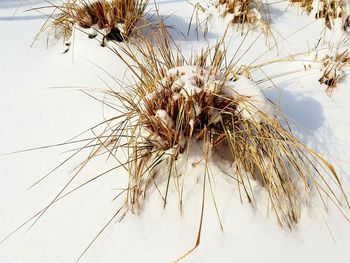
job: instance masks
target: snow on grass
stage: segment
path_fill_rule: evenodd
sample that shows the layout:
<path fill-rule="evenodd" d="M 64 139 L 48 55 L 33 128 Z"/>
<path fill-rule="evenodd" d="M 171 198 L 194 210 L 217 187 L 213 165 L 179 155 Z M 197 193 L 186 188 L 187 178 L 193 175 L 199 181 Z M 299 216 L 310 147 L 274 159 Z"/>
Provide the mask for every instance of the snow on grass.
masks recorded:
<path fill-rule="evenodd" d="M 90 99 L 83 97 L 69 89 L 54 91 L 41 88 L 72 85 L 95 87 L 105 86 L 97 77 L 107 77 L 88 61 L 93 61 L 119 79 L 124 79 L 125 68 L 119 60 L 77 31 L 74 38 L 75 48 L 63 56 L 59 47 L 45 49 L 46 37 L 40 38 L 35 47 L 29 48 L 33 38 L 45 19 L 25 10 L 39 1 L 5 1 L 0 1 L 0 28 L 3 38 L 0 44 L 1 127 L 2 153 L 54 142 L 62 142 L 99 121 L 102 112 L 99 103 L 93 105 Z M 320 209 L 322 204 L 314 203 L 310 209 L 301 208 L 301 220 L 293 233 L 280 229 L 276 224 L 273 216 L 264 205 L 269 203 L 258 185 L 253 185 L 261 204 L 256 210 L 242 204 L 237 195 L 237 189 L 229 176 L 224 176 L 219 166 L 230 172 L 230 166 L 217 159 L 212 169 L 214 181 L 213 186 L 224 228 L 221 233 L 210 194 L 206 195 L 207 203 L 201 245 L 195 253 L 186 258 L 185 262 L 306 262 L 348 262 L 350 255 L 348 247 L 350 234 L 349 226 L 342 216 L 330 209 L 327 213 Z M 162 210 L 163 200 L 155 193 L 150 193 L 140 216 L 129 216 L 119 224 L 112 224 L 81 262 L 166 262 L 176 259 L 194 243 L 197 233 L 202 177 L 204 166 L 200 161 L 196 169 L 189 164 L 187 181 L 188 191 L 184 192 L 187 201 L 184 205 L 183 214 L 178 213 L 178 204 L 169 202 L 166 210 Z M 114 174 L 106 177 L 71 196 L 47 213 L 41 222 L 23 236 L 20 232 L 0 246 L 0 262 L 70 262 L 78 257 L 84 247 L 114 213 L 117 205 L 109 201 L 119 192 L 115 188 L 127 185 L 127 178 L 120 176 L 125 171 L 121 169 Z M 288 75 L 272 79 L 277 88 L 267 81 L 265 93 L 269 98 L 274 91 L 282 95 L 282 107 L 290 117 L 308 126 L 297 135 L 307 142 L 318 142 L 314 145 L 332 160 L 340 178 L 349 194 L 349 174 L 350 138 L 348 77 L 343 78 L 340 89 L 336 89 L 331 98 L 319 89 L 318 71 L 312 74 L 310 70 L 294 75 Z M 52 169 L 60 157 L 46 151 L 0 158 L 0 198 L 1 216 L 0 237 L 4 236 L 45 205 L 67 180 L 67 175 L 80 162 L 79 158 L 68 168 L 54 175 L 47 181 L 30 191 L 25 191 L 32 183 Z M 279 56 L 286 56 L 315 47 L 322 35 L 321 46 L 323 41 L 337 43 L 342 35 L 337 22 L 333 31 L 324 30 L 324 21 L 314 21 L 314 17 L 298 14 L 297 8 L 288 7 L 288 2 L 271 3 L 272 26 L 278 45 L 260 59 L 261 64 Z M 161 14 L 165 16 L 173 14 L 168 20 L 185 31 L 192 11 L 185 1 L 165 1 L 160 1 Z M 254 100 L 261 101 L 261 92 L 247 79 L 242 77 L 232 85 Z M 303 62 L 292 61 L 263 68 L 269 76 L 303 67 Z M 207 42 L 214 42 L 226 28 L 226 24 L 213 13 Z M 248 64 L 268 49 L 264 40 L 259 40 L 241 62 Z M 198 42 L 193 38 L 184 44 L 183 38 L 177 37 L 189 53 L 193 49 L 199 50 L 206 41 Z M 99 168 L 111 165 L 101 161 L 87 170 L 78 181 L 83 182 L 88 176 L 95 175 Z M 243 40 L 239 33 L 229 32 L 230 44 L 236 48 Z M 241 53 L 254 41 L 259 31 L 248 35 Z M 188 163 L 196 165 L 200 159 L 197 149 Z M 213 118 L 218 119 L 218 112 L 213 112 Z M 234 55 L 236 49 L 232 48 L 229 54 Z M 186 94 L 175 95 L 174 100 Z M 336 242 L 332 241 L 331 232 Z M 179 81 L 177 87 L 184 83 Z"/>

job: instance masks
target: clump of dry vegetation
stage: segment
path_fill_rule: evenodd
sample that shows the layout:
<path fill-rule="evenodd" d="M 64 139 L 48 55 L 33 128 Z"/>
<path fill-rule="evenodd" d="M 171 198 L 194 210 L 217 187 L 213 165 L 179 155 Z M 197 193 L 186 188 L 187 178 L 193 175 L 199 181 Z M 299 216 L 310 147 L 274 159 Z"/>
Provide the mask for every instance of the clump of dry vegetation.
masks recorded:
<path fill-rule="evenodd" d="M 149 189 L 157 190 L 166 205 L 172 181 L 178 194 L 180 207 L 183 203 L 184 178 L 188 176 L 185 169 L 179 167 L 178 160 L 185 158 L 192 148 L 193 143 L 199 144 L 202 150 L 202 161 L 206 167 L 203 176 L 203 210 L 205 190 L 207 183 L 211 189 L 212 176 L 209 166 L 213 165 L 210 159 L 212 155 L 227 156 L 232 169 L 229 175 L 237 185 L 238 193 L 242 199 L 254 204 L 256 201 L 251 181 L 257 181 L 266 191 L 271 207 L 280 225 L 291 228 L 299 221 L 301 205 L 305 204 L 315 190 L 326 208 L 329 201 L 346 217 L 341 199 L 346 200 L 346 210 L 349 205 L 341 183 L 332 165 L 314 151 L 303 144 L 294 136 L 285 117 L 270 101 L 266 99 L 256 85 L 235 65 L 226 63 L 226 50 L 221 40 L 214 48 L 204 50 L 199 54 L 186 59 L 179 49 L 174 53 L 167 38 L 158 36 L 156 45 L 147 41 L 132 48 L 124 47 L 115 53 L 125 61 L 134 61 L 129 66 L 137 83 L 122 92 L 107 91 L 104 96 L 110 104 L 115 101 L 124 107 L 123 113 L 108 121 L 109 129 L 98 135 L 96 141 L 108 153 L 118 158 L 118 152 L 123 150 L 129 176 L 129 182 L 124 205 L 125 211 L 138 211 Z M 197 240 L 200 240 L 201 220 Z M 195 246 L 186 255 L 198 246 L 198 241 Z"/>
<path fill-rule="evenodd" d="M 332 55 L 328 54 L 322 59 L 322 65 L 321 69 L 322 75 L 320 79 L 319 80 L 320 83 L 326 85 L 326 91 L 329 96 L 331 95 L 333 91 L 337 86 L 339 81 L 345 76 L 344 67 L 345 67 L 349 66 L 350 62 L 350 54 L 348 50 L 347 49 L 342 52 L 339 53 L 338 51 L 333 54 Z"/>
<path fill-rule="evenodd" d="M 279 225 L 291 228 L 299 220 L 301 207 L 310 198 L 312 192 L 316 192 L 326 208 L 330 201 L 347 219 L 341 199 L 345 199 L 347 209 L 349 204 L 341 183 L 333 166 L 317 153 L 300 142 L 293 134 L 289 127 L 287 120 L 274 104 L 267 99 L 253 81 L 249 79 L 249 69 L 232 63 L 226 56 L 224 37 L 212 48 L 205 49 L 188 57 L 184 55 L 178 47 L 171 44 L 163 25 L 157 34 L 134 45 L 123 45 L 116 49 L 110 49 L 123 61 L 128 65 L 134 82 L 125 89 L 117 92 L 111 89 L 103 92 L 103 103 L 116 110 L 116 115 L 95 126 L 107 125 L 97 134 L 91 129 L 94 135 L 87 145 L 76 151 L 93 148 L 88 157 L 74 175 L 47 207 L 40 211 L 8 236 L 4 240 L 33 219 L 39 220 L 51 205 L 73 192 L 96 179 L 121 167 L 126 169 L 129 180 L 128 187 L 122 192 L 125 196 L 123 207 L 117 211 L 109 221 L 107 225 L 121 212 L 138 211 L 148 191 L 152 188 L 158 192 L 166 205 L 170 187 L 174 181 L 174 187 L 178 194 L 180 207 L 183 203 L 184 178 L 191 175 L 186 174 L 186 170 L 178 166 L 178 159 L 185 158 L 191 152 L 193 143 L 199 144 L 202 151 L 201 161 L 205 167 L 201 180 L 203 187 L 202 207 L 197 241 L 194 247 L 186 255 L 198 246 L 201 234 L 206 186 L 211 184 L 214 175 L 210 173 L 211 155 L 224 156 L 230 164 L 231 170 L 228 175 L 237 186 L 237 193 L 242 201 L 246 200 L 253 205 L 258 202 L 251 182 L 256 181 L 265 191 L 269 201 L 269 206 L 275 215 Z M 118 162 L 116 166 L 78 186 L 72 190 L 65 192 L 70 184 L 88 162 L 104 153 Z M 106 227 L 106 225 L 96 236 L 83 253 L 81 257 Z M 336 59 L 345 62 L 343 54 Z M 68 157 L 59 167 L 72 157 Z"/>
<path fill-rule="evenodd" d="M 329 29 L 333 29 L 336 18 L 337 19 L 338 17 L 342 24 L 342 28 L 344 31 L 348 31 L 350 26 L 349 21 L 349 14 L 347 12 L 346 0 L 321 0 L 317 2 L 317 9 L 315 15 L 315 19 L 324 19 L 326 27 Z M 305 11 L 309 16 L 314 8 L 314 0 L 289 0 L 293 4 L 299 4 L 304 11 Z"/>
<path fill-rule="evenodd" d="M 315 0 L 290 0 L 290 1 L 292 4 L 293 5 L 297 4 L 300 5 L 301 8 L 308 14 L 310 14 L 313 9 L 313 1 Z"/>
<path fill-rule="evenodd" d="M 194 5 L 194 9 L 192 17 L 190 23 L 191 24 L 194 15 L 196 16 L 195 20 L 196 24 L 196 28 L 197 34 L 199 27 L 203 29 L 205 35 L 208 30 L 208 26 L 209 22 L 213 17 L 218 16 L 222 17 L 228 22 L 239 30 L 243 31 L 258 30 L 262 30 L 264 33 L 269 34 L 271 33 L 268 26 L 269 20 L 267 8 L 265 4 L 259 0 L 258 1 L 244 0 L 216 0 L 209 3 L 202 2 L 198 2 Z M 200 19 L 201 15 L 204 15 L 204 19 Z"/>
<path fill-rule="evenodd" d="M 261 1 L 243 0 L 218 0 L 217 6 L 223 7 L 225 11 L 221 14 L 225 17 L 228 13 L 233 15 L 232 23 L 239 24 L 248 23 L 255 26 L 261 24 L 262 20 L 262 5 L 263 5 Z"/>
<path fill-rule="evenodd" d="M 250 30 L 260 28 L 267 33 L 271 33 L 269 27 L 270 19 L 271 21 L 270 12 L 268 6 L 259 0 L 255 1 L 249 0 L 217 0 L 213 2 L 214 7 L 216 7 L 218 15 L 225 18 L 230 18 L 231 24 L 239 26 L 238 28 L 242 30 L 246 28 Z M 349 4 L 344 0 L 321 0 L 317 1 L 317 7 L 315 8 L 315 0 L 289 0 L 292 6 L 298 5 L 308 15 L 312 14 L 317 19 L 324 19 L 325 25 L 328 29 L 333 29 L 337 18 L 340 21 L 342 29 L 347 32 L 350 32 L 350 23 Z M 195 5 L 195 12 L 198 17 L 198 13 L 207 13 L 207 16 L 207 20 L 212 14 L 208 14 L 211 13 L 210 6 L 207 8 L 199 2 Z M 208 25 L 207 21 L 201 22 L 196 21 L 198 27 L 202 24 Z"/>
<path fill-rule="evenodd" d="M 344 14 L 343 15 L 344 10 L 343 1 L 335 0 L 330 1 L 328 0 L 324 0 L 320 2 L 320 6 L 315 16 L 317 19 L 322 18 L 325 20 L 325 24 L 327 28 L 332 29 L 333 28 L 334 20 L 337 18 L 342 18 Z"/>
<path fill-rule="evenodd" d="M 261 1 L 243 0 L 219 0 L 215 5 L 224 10 L 221 14 L 224 18 L 228 15 L 232 15 L 232 24 L 248 24 L 254 27 L 260 27 L 264 24 L 266 19 L 262 19 L 265 12 L 263 9 L 263 4 Z"/>
<path fill-rule="evenodd" d="M 231 176 L 238 184 L 239 192 L 245 194 L 248 202 L 255 202 L 254 193 L 250 185 L 251 180 L 257 180 L 267 192 L 279 223 L 290 227 L 299 220 L 300 206 L 306 194 L 310 193 L 311 188 L 316 188 L 322 201 L 326 196 L 341 210 L 340 200 L 335 193 L 337 188 L 345 196 L 341 184 L 333 167 L 322 157 L 299 141 L 288 128 L 287 121 L 271 102 L 267 100 L 253 83 L 241 74 L 240 69 L 231 64 L 225 64 L 226 59 L 222 41 L 212 49 L 204 50 L 197 56 L 193 55 L 190 59 L 185 59 L 181 52 L 173 53 L 167 40 L 160 38 L 158 45 L 147 42 L 136 47 L 138 55 L 126 47 L 124 53 L 136 63 L 129 66 L 139 83 L 122 93 L 107 92 L 111 97 L 119 101 L 125 108 L 125 113 L 117 117 L 119 123 L 111 126 L 125 127 L 121 134 L 99 135 L 110 139 L 103 146 L 109 148 L 108 152 L 116 152 L 119 147 L 127 146 L 130 182 L 125 207 L 136 211 L 143 197 L 159 176 L 166 176 L 168 183 L 163 197 L 165 204 L 170 181 L 174 180 L 179 184 L 177 189 L 182 189 L 181 180 L 186 175 L 177 173 L 176 163 L 179 156 L 190 151 L 192 141 L 197 141 L 203 144 L 203 159 L 206 163 L 211 153 L 229 152 L 233 167 Z M 160 173 L 158 168 L 162 164 L 166 164 L 167 173 Z M 123 136 L 123 146 L 118 144 Z M 160 192 L 160 186 L 155 186 Z M 123 54 L 117 53 L 122 58 Z"/>
<path fill-rule="evenodd" d="M 103 34 L 102 46 L 106 40 L 113 40 L 119 42 L 126 40 L 134 33 L 137 32 L 138 26 L 140 26 L 140 21 L 145 19 L 144 16 L 147 5 L 147 0 L 97 0 L 93 1 L 79 0 L 69 0 L 69 1 L 60 5 L 51 4 L 50 8 L 54 9 L 48 20 L 42 27 L 41 32 L 48 28 L 53 30 L 56 37 L 61 38 L 68 44 L 70 39 L 71 38 L 74 26 L 78 26 L 82 29 L 90 29 L 89 36 L 90 38 L 94 38 L 98 32 Z"/>

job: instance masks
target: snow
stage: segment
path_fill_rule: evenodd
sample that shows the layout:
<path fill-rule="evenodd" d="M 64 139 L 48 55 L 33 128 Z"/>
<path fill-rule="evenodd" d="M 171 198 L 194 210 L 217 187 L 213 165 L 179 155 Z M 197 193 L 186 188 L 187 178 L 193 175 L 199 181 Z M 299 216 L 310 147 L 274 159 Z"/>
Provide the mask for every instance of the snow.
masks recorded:
<path fill-rule="evenodd" d="M 75 31 L 72 49 L 64 55 L 62 42 L 50 39 L 48 49 L 45 35 L 41 35 L 31 49 L 32 40 L 45 20 L 45 16 L 34 12 L 23 12 L 29 8 L 46 5 L 44 1 L 36 0 L 29 1 L 3 0 L 0 4 L 0 116 L 1 153 L 64 142 L 114 114 L 113 110 L 101 106 L 101 103 L 83 94 L 80 90 L 104 89 L 110 86 L 117 91 L 120 85 L 106 73 L 126 82 L 132 81 L 132 77 L 122 62 L 107 49 L 81 32 Z M 252 79 L 259 82 L 258 88 L 248 79 L 243 77 L 233 84 L 234 89 L 261 102 L 258 106 L 268 111 L 265 97 L 277 104 L 290 120 L 293 131 L 300 140 L 319 152 L 333 164 L 348 194 L 350 195 L 350 162 L 349 79 L 346 75 L 329 97 L 318 82 L 321 64 L 310 61 L 312 50 L 319 42 L 319 48 L 329 48 L 328 41 L 334 46 L 346 37 L 337 23 L 334 31 L 324 31 L 323 21 L 304 14 L 296 7 L 287 7 L 289 2 L 278 2 L 269 6 L 275 40 L 268 40 L 257 30 L 246 35 L 230 30 L 226 39 L 229 46 L 228 58 L 234 55 L 238 65 L 261 64 L 252 74 Z M 268 210 L 267 196 L 258 184 L 252 186 L 256 193 L 257 207 L 251 207 L 246 199 L 241 204 L 235 182 L 222 172 L 232 169 L 218 157 L 211 162 L 212 185 L 224 231 L 221 231 L 209 187 L 207 191 L 201 245 L 183 262 L 313 262 L 322 263 L 331 262 L 348 263 L 350 256 L 350 225 L 331 205 L 326 213 L 319 201 L 310 202 L 310 207 L 303 207 L 300 221 L 292 231 L 279 228 L 272 211 Z M 161 198 L 155 189 L 150 190 L 138 216 L 130 213 L 119 224 L 116 217 L 82 258 L 81 262 L 165 262 L 174 261 L 192 247 L 196 241 L 200 216 L 204 165 L 199 148 L 189 156 L 185 180 L 184 207 L 180 212 L 173 181 L 169 194 L 169 200 L 165 209 Z M 74 262 L 89 243 L 122 204 L 122 199 L 110 202 L 128 182 L 125 170 L 121 168 L 106 175 L 58 202 L 28 231 L 24 228 L 0 245 L 0 262 Z M 17 154 L 0 156 L 0 239 L 47 205 L 74 174 L 76 168 L 90 151 L 82 152 L 33 188 L 27 190 L 32 184 L 66 159 L 72 153 L 67 151 L 88 143 L 84 142 L 78 145 L 64 146 Z M 207 40 L 200 35 L 198 41 L 192 25 L 191 33 L 186 40 L 174 31 L 169 33 L 182 46 L 186 54 L 215 43 L 226 29 L 226 24 L 212 15 Z M 173 1 L 161 0 L 159 8 L 161 14 L 169 25 L 174 25 L 186 33 L 193 8 L 184 0 Z M 115 165 L 114 159 L 101 156 L 88 165 L 76 179 L 70 189 Z M 267 61 L 286 58 L 297 53 L 295 60 L 263 66 Z M 196 92 L 188 78 L 186 90 Z M 244 45 L 236 54 L 236 50 L 245 36 Z M 348 47 L 347 41 L 342 41 L 342 48 Z M 266 82 L 266 76 L 278 76 Z M 90 131 L 85 137 L 94 137 Z"/>
<path fill-rule="evenodd" d="M 209 20 L 209 28 L 214 31 L 215 31 L 216 26 L 226 27 L 231 23 L 235 16 L 238 16 L 244 14 L 240 11 L 242 4 L 237 2 L 234 13 L 228 13 L 226 5 L 216 4 L 212 4 L 212 2 L 204 1 L 198 1 L 200 8 L 198 14 L 203 20 Z M 247 16 L 247 20 L 249 21 L 251 29 L 258 31 L 262 31 L 263 27 L 263 23 L 261 13 L 255 8 L 253 3 L 252 9 L 248 10 Z M 218 20 L 221 22 L 217 23 L 217 21 Z"/>
<path fill-rule="evenodd" d="M 232 97 L 237 97 L 237 94 L 245 97 L 249 98 L 249 102 L 238 104 L 238 112 L 240 112 L 244 118 L 248 119 L 253 118 L 258 122 L 261 122 L 261 117 L 258 116 L 260 112 L 269 116 L 272 117 L 274 116 L 273 104 L 269 101 L 267 99 L 260 88 L 256 85 L 250 80 L 243 76 L 242 75 L 239 79 L 234 82 L 227 82 L 227 83 L 223 92 L 226 95 Z"/>
<path fill-rule="evenodd" d="M 174 124 L 173 125 L 173 120 L 171 118 L 167 113 L 165 110 L 158 109 L 156 113 L 156 117 L 160 119 L 160 120 L 163 124 L 166 127 L 170 129 L 172 129 Z"/>
<path fill-rule="evenodd" d="M 175 91 L 178 90 L 180 95 L 188 99 L 194 95 L 201 92 L 202 91 L 202 87 L 201 87 L 196 83 L 196 79 L 203 81 L 203 79 L 208 76 L 201 76 L 201 74 L 200 74 L 195 66 L 181 66 L 183 67 L 178 67 L 170 69 L 169 68 L 168 75 L 173 77 L 176 78 L 175 82 L 173 83 L 171 88 Z"/>
<path fill-rule="evenodd" d="M 265 97 L 261 89 L 250 80 L 243 76 L 237 77 L 237 80 L 226 80 L 223 84 L 221 75 L 219 71 L 215 76 L 208 68 L 198 68 L 195 66 L 182 66 L 169 69 L 166 77 L 161 81 L 167 84 L 167 78 L 171 78 L 175 79 L 171 87 L 172 91 L 174 92 L 173 99 L 176 100 L 181 96 L 187 99 L 202 91 L 205 89 L 209 91 L 218 93 L 233 99 L 240 97 L 245 97 L 249 100 L 246 103 L 246 100 L 238 105 L 238 111 L 243 115 L 241 116 L 248 119 L 253 118 L 258 122 L 262 121 L 258 114 L 261 112 L 272 117 L 274 116 L 273 104 Z M 147 99 L 152 99 L 157 96 L 157 93 L 161 91 L 163 87 L 158 87 L 156 91 L 147 95 Z M 200 115 L 201 111 L 199 104 L 195 104 L 196 117 Z M 214 110 L 212 119 L 217 123 L 220 119 L 216 117 L 218 113 Z M 169 121 L 165 121 L 168 117 L 165 116 L 161 118 L 168 125 Z M 222 87 L 222 90 L 217 90 L 218 86 Z"/>

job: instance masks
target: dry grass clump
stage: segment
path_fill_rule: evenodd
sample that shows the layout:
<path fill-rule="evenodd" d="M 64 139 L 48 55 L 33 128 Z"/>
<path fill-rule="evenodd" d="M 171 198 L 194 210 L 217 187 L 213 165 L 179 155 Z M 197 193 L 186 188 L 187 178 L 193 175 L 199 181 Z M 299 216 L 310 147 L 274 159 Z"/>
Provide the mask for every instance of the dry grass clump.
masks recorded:
<path fill-rule="evenodd" d="M 251 29 L 262 28 L 267 33 L 271 33 L 268 26 L 271 19 L 268 6 L 260 0 L 253 1 L 251 0 L 219 0 L 214 1 L 214 5 L 218 10 L 218 15 L 226 18 L 230 16 L 230 21 L 235 25 L 240 25 L 240 29 L 244 29 L 244 25 Z M 321 0 L 317 1 L 317 7 L 315 8 L 315 0 L 289 0 L 290 4 L 300 6 L 303 11 L 309 15 L 314 14 L 316 19 L 324 19 L 325 26 L 329 29 L 333 29 L 335 24 L 336 19 L 339 19 L 342 29 L 347 32 L 350 32 L 350 21 L 349 4 L 344 0 Z M 206 8 L 198 2 L 195 6 L 196 12 L 208 13 L 209 8 Z M 197 27 L 201 23 L 197 23 Z"/>
<path fill-rule="evenodd" d="M 300 5 L 301 8 L 308 14 L 310 14 L 313 9 L 313 1 L 315 0 L 291 0 L 289 1 L 293 4 L 291 5 L 296 4 Z"/>
<path fill-rule="evenodd" d="M 233 64 L 226 64 L 226 52 L 221 41 L 212 49 L 202 51 L 200 55 L 185 59 L 181 53 L 174 54 L 170 49 L 170 43 L 162 38 L 156 48 L 152 42 L 136 46 L 137 55 L 130 49 L 125 48 L 124 53 L 136 63 L 129 67 L 134 73 L 137 84 L 125 91 L 125 94 L 111 92 L 107 93 L 125 107 L 125 114 L 117 117 L 119 123 L 114 126 L 124 128 L 120 135 L 100 134 L 104 137 L 110 136 L 109 141 L 103 145 L 114 153 L 120 148 L 126 147 L 130 179 L 125 208 L 137 211 L 147 191 L 152 186 L 156 186 L 166 205 L 170 182 L 174 181 L 180 197 L 179 203 L 182 204 L 183 178 L 188 175 L 178 172 L 177 159 L 191 150 L 191 143 L 198 142 L 203 146 L 203 162 L 209 166 L 210 154 L 226 155 L 232 164 L 232 177 L 237 184 L 240 196 L 245 195 L 248 202 L 255 203 L 254 191 L 251 186 L 251 181 L 256 179 L 267 192 L 271 206 L 279 223 L 291 227 L 297 222 L 300 216 L 300 207 L 312 188 L 316 189 L 322 201 L 326 204 L 325 197 L 329 198 L 334 205 L 342 211 L 341 204 L 336 192 L 344 194 L 342 186 L 332 165 L 315 152 L 300 142 L 292 133 L 285 118 L 262 94 L 253 83 L 240 74 Z M 166 190 L 162 192 L 162 185 L 157 185 L 157 177 L 166 177 Z M 210 181 L 210 175 L 203 173 L 204 185 Z M 123 138 L 123 147 L 117 143 Z"/>
<path fill-rule="evenodd" d="M 187 158 L 192 149 L 193 144 L 198 144 L 202 150 L 200 162 L 204 163 L 205 169 L 200 180 L 203 186 L 202 205 L 197 241 L 194 247 L 185 256 L 199 245 L 201 232 L 206 189 L 209 185 L 212 192 L 213 175 L 210 171 L 212 155 L 224 157 L 230 165 L 231 169 L 227 175 L 237 186 L 237 192 L 242 202 L 246 200 L 252 204 L 256 204 L 253 181 L 257 182 L 265 191 L 268 197 L 269 207 L 274 213 L 279 224 L 291 228 L 299 221 L 301 205 L 306 204 L 312 192 L 316 191 L 325 208 L 330 201 L 346 218 L 341 199 L 345 199 L 347 208 L 349 204 L 340 181 L 332 165 L 314 151 L 301 143 L 292 133 L 286 119 L 270 101 L 266 99 L 256 85 L 243 74 L 247 68 L 242 71 L 226 57 L 227 50 L 223 41 L 219 41 L 214 47 L 203 50 L 198 54 L 187 57 L 177 48 L 172 46 L 163 25 L 160 31 L 148 40 L 139 41 L 133 45 L 123 45 L 116 49 L 112 49 L 118 57 L 126 63 L 133 75 L 133 83 L 124 90 L 116 92 L 111 89 L 103 92 L 103 103 L 116 111 L 116 115 L 91 129 L 94 135 L 87 145 L 78 150 L 92 149 L 88 157 L 74 175 L 47 207 L 40 211 L 8 236 L 4 240 L 35 217 L 39 220 L 51 205 L 78 189 L 100 177 L 121 167 L 125 168 L 129 177 L 128 187 L 121 193 L 125 195 L 123 207 L 117 211 L 86 248 L 80 257 L 85 253 L 96 239 L 120 212 L 124 210 L 123 217 L 127 211 L 138 211 L 148 191 L 152 189 L 158 191 L 166 206 L 170 187 L 174 186 L 182 209 L 185 183 L 186 167 L 179 167 L 178 160 Z M 116 166 L 108 170 L 67 192 L 68 186 L 92 158 L 106 154 L 117 162 Z M 103 124 L 107 125 L 98 135 L 93 129 Z M 59 167 L 72 157 L 68 157 Z M 214 176 L 226 176 L 222 173 Z"/>
<path fill-rule="evenodd" d="M 315 15 L 315 19 L 324 19 L 326 27 L 329 29 L 334 29 L 335 20 L 338 18 L 340 19 L 342 24 L 342 28 L 344 31 L 348 31 L 350 26 L 349 15 L 350 15 L 347 11 L 347 5 L 346 0 L 321 0 L 317 2 L 317 9 Z M 314 8 L 313 6 L 314 4 L 314 0 L 289 0 L 293 4 L 299 4 L 304 11 L 305 11 L 309 16 Z"/>
<path fill-rule="evenodd" d="M 332 55 L 328 54 L 322 59 L 322 69 L 321 67 L 322 74 L 321 78 L 319 80 L 320 83 L 326 85 L 326 91 L 328 95 L 331 95 L 333 91 L 337 86 L 338 82 L 345 76 L 344 67 L 349 66 L 350 62 L 350 54 L 348 50 L 346 48 L 346 50 L 340 53 L 336 52 L 336 53 Z"/>
<path fill-rule="evenodd" d="M 239 31 L 262 30 L 266 35 L 271 34 L 268 24 L 269 20 L 267 8 L 265 4 L 261 0 L 256 1 L 248 0 L 218 0 L 211 2 L 207 3 L 203 2 L 203 3 L 198 2 L 193 5 L 194 9 L 190 23 L 190 27 L 194 16 L 195 16 L 196 27 L 195 29 L 198 35 L 198 29 L 203 29 L 205 37 L 208 30 L 208 25 L 210 20 L 217 16 L 224 18 L 225 21 L 236 27 Z M 204 19 L 201 20 L 201 15 L 200 14 L 204 15 Z"/>
<path fill-rule="evenodd" d="M 98 135 L 94 145 L 101 145 L 101 149 L 109 155 L 113 155 L 128 171 L 129 181 L 125 194 L 124 211 L 139 211 L 149 190 L 157 191 L 166 206 L 170 188 L 177 192 L 179 207 L 182 209 L 186 177 L 192 176 L 186 173 L 188 155 L 192 150 L 194 144 L 200 146 L 202 158 L 198 161 L 203 163 L 205 168 L 200 180 L 203 187 L 202 205 L 197 240 L 193 248 L 186 253 L 181 259 L 193 251 L 200 243 L 206 186 L 210 189 L 215 207 L 217 208 L 212 186 L 214 176 L 228 176 L 237 186 L 237 193 L 242 201 L 247 201 L 253 205 L 257 204 L 253 184 L 259 184 L 266 192 L 269 202 L 269 207 L 274 213 L 279 224 L 291 228 L 299 221 L 302 204 L 308 204 L 313 192 L 317 193 L 325 208 L 331 203 L 348 219 L 345 211 L 350 208 L 348 200 L 341 183 L 332 165 L 314 151 L 303 144 L 293 135 L 285 118 L 271 102 L 266 99 L 256 85 L 242 74 L 241 70 L 231 63 L 227 64 L 226 49 L 221 41 L 213 48 L 187 58 L 178 50 L 173 52 L 167 38 L 157 36 L 157 45 L 146 41 L 132 48 L 128 46 L 114 51 L 123 61 L 134 61 L 129 66 L 137 83 L 128 87 L 124 92 L 107 91 L 104 95 L 104 99 L 110 105 L 123 105 L 122 113 L 107 121 L 108 129 Z M 212 155 L 223 157 L 230 165 L 230 173 L 211 174 Z M 342 198 L 346 203 L 346 209 L 342 207 Z M 88 157 L 101 154 L 96 151 Z"/>
<path fill-rule="evenodd" d="M 45 23 L 41 31 L 45 30 L 47 28 L 53 29 L 56 37 L 65 39 L 64 41 L 68 42 L 72 35 L 73 27 L 78 26 L 83 29 L 89 29 L 93 30 L 89 34 L 89 38 L 94 38 L 97 34 L 98 31 L 104 35 L 102 43 L 104 45 L 105 40 L 112 40 L 120 42 L 128 39 L 133 33 L 137 31 L 138 24 L 144 15 L 147 4 L 147 0 L 97 0 L 93 1 L 81 0 L 69 0 L 68 2 L 60 5 L 52 4 L 53 12 L 49 18 L 50 22 Z"/>
<path fill-rule="evenodd" d="M 219 0 L 216 5 L 224 8 L 223 17 L 229 14 L 233 15 L 232 23 L 237 24 L 242 24 L 247 23 L 254 26 L 258 26 L 262 24 L 262 14 L 263 12 L 262 7 L 263 5 L 261 1 L 243 0 Z"/>
<path fill-rule="evenodd" d="M 333 28 L 334 20 L 337 18 L 341 18 L 346 14 L 343 14 L 344 10 L 344 8 L 343 1 L 335 0 L 330 1 L 328 0 L 324 0 L 320 2 L 320 6 L 315 16 L 317 19 L 322 18 L 325 20 L 325 24 L 327 28 L 332 29 Z"/>

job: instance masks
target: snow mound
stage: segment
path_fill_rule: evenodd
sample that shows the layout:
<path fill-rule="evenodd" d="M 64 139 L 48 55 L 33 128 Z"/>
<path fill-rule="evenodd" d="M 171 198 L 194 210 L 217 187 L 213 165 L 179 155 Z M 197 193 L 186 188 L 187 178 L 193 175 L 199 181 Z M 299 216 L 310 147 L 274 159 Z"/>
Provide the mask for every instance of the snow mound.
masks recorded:
<path fill-rule="evenodd" d="M 194 66 L 180 66 L 168 70 L 167 76 L 158 83 L 154 92 L 151 93 L 146 96 L 147 100 L 156 99 L 159 93 L 163 92 L 166 88 L 170 87 L 172 94 L 172 100 L 176 101 L 182 98 L 186 100 L 190 100 L 195 101 L 192 119 L 199 115 L 203 110 L 194 97 L 196 95 L 203 93 L 212 94 L 233 100 L 237 103 L 237 110 L 245 119 L 253 119 L 258 122 L 262 121 L 258 113 L 263 113 L 270 116 L 273 116 L 274 109 L 273 105 L 264 95 L 259 87 L 249 79 L 243 76 L 239 76 L 238 80 L 228 79 L 221 73 L 214 74 L 212 70 L 201 68 Z M 162 111 L 161 115 L 157 110 L 156 117 L 161 118 L 163 123 L 169 124 L 169 116 Z M 212 107 L 210 114 L 212 120 L 219 121 L 218 114 L 219 109 Z"/>

